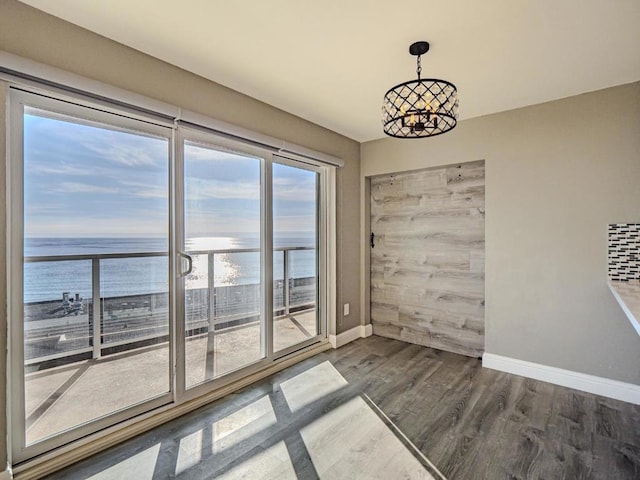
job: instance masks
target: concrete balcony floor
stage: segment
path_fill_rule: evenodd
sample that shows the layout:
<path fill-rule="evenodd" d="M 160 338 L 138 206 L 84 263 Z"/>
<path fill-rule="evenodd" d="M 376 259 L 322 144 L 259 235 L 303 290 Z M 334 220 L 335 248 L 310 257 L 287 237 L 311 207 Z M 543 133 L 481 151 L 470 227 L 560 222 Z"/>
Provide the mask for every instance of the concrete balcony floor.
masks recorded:
<path fill-rule="evenodd" d="M 88 360 L 27 374 L 25 380 L 26 439 L 29 444 L 77 426 L 169 392 L 169 345 L 165 343 Z M 186 386 L 194 386 L 208 379 L 220 376 L 259 360 L 261 356 L 261 326 L 257 323 L 224 329 L 212 335 L 205 334 L 191 337 L 186 341 Z M 307 310 L 276 318 L 274 322 L 274 350 L 277 351 L 298 343 L 316 334 L 316 310 Z"/>

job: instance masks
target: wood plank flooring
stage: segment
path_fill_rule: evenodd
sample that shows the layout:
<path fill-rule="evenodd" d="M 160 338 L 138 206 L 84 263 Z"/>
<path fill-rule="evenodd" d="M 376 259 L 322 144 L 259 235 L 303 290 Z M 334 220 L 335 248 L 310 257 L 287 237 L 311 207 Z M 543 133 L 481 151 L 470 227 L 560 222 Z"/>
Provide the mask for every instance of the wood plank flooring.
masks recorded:
<path fill-rule="evenodd" d="M 448 479 L 640 479 L 640 406 L 617 401 L 497 371 L 482 369 L 480 360 L 374 335 L 311 358 L 256 384 L 51 476 L 59 479 L 158 478 L 331 478 L 442 478 L 431 464 Z M 398 434 L 393 425 L 407 437 Z"/>

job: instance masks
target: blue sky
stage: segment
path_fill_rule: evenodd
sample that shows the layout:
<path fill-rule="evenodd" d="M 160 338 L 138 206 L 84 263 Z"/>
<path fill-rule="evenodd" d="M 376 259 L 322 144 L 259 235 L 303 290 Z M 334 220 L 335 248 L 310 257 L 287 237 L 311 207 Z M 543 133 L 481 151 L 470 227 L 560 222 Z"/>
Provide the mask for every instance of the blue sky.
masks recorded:
<path fill-rule="evenodd" d="M 139 134 L 75 123 L 38 115 L 32 108 L 25 117 L 25 237 L 163 236 L 167 234 L 168 214 L 168 140 Z M 185 182 L 187 218 L 186 229 L 188 237 L 228 236 L 238 233 L 257 233 L 259 229 L 260 207 L 260 160 L 189 144 L 185 148 Z M 315 227 L 315 173 L 282 165 L 274 165 L 273 173 L 274 207 L 274 232 L 312 232 Z"/>

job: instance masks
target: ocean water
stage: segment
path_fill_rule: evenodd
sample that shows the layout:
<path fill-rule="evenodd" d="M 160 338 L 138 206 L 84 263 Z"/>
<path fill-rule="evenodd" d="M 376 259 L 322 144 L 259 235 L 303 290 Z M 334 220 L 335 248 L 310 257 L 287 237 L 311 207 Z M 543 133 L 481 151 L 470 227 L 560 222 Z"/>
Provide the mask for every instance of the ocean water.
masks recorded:
<path fill-rule="evenodd" d="M 149 238 L 25 238 L 24 258 L 38 256 L 85 255 L 157 252 L 162 255 L 151 257 L 104 259 L 100 260 L 101 296 L 108 297 L 167 292 L 169 284 L 167 246 L 167 239 Z M 65 291 L 73 297 L 77 294 L 86 299 L 92 296 L 92 260 L 76 260 L 33 262 L 24 262 L 24 303 L 60 300 Z M 260 252 L 243 252 L 218 254 L 214 255 L 214 286 L 257 284 L 260 280 Z M 258 237 L 248 236 L 202 237 L 187 240 L 185 248 L 189 252 L 212 250 L 250 249 L 259 247 Z M 316 273 L 316 250 L 289 251 L 289 271 L 292 278 L 314 277 Z M 208 259 L 206 254 L 194 255 L 192 272 L 186 279 L 186 289 L 206 288 L 208 284 Z M 274 238 L 274 247 L 314 247 L 314 238 L 307 236 L 281 236 Z M 274 251 L 273 267 L 275 280 L 283 279 L 283 251 Z"/>

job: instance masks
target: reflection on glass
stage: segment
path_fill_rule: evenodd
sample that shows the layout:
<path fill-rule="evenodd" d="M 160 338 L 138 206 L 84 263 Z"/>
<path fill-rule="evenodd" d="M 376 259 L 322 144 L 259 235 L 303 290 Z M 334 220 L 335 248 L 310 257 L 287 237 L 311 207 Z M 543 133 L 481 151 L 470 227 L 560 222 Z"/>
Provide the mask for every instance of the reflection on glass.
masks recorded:
<path fill-rule="evenodd" d="M 274 315 L 273 325 L 274 351 L 278 351 L 297 344 L 318 335 L 317 295 L 318 233 L 317 203 L 318 193 L 318 173 L 304 169 L 275 163 L 273 167 L 273 242 L 274 246 L 273 269 L 273 277 L 274 289 L 273 293 Z"/>
<path fill-rule="evenodd" d="M 192 259 L 192 272 L 185 277 L 186 365 L 186 386 L 190 387 L 233 371 L 264 358 L 262 318 L 260 235 L 261 228 L 260 209 L 260 159 L 217 150 L 206 146 L 187 142 L 184 149 L 185 235 L 185 249 Z"/>

